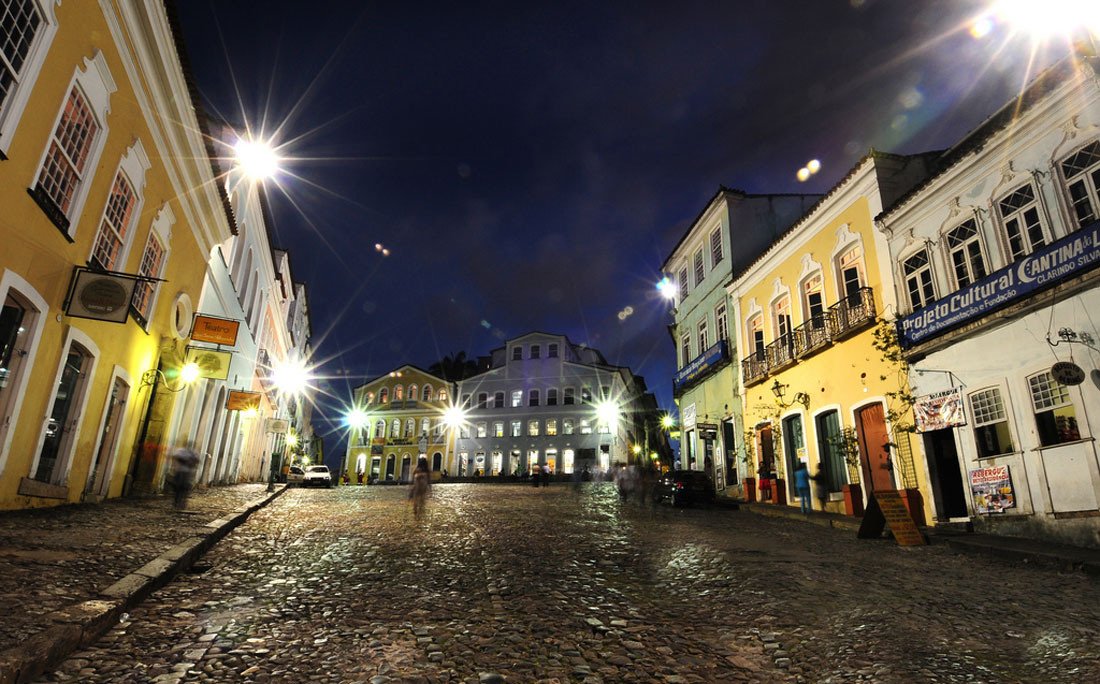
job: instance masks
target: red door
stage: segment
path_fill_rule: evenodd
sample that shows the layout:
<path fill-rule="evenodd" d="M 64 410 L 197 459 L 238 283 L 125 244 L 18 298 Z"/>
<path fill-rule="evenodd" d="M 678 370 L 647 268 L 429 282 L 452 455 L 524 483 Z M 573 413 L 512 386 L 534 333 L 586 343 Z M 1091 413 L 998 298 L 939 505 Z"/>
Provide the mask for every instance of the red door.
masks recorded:
<path fill-rule="evenodd" d="M 895 489 L 889 467 L 889 439 L 882 404 L 873 404 L 860 409 L 857 414 L 859 448 L 862 456 L 862 468 L 865 481 L 872 491 Z"/>

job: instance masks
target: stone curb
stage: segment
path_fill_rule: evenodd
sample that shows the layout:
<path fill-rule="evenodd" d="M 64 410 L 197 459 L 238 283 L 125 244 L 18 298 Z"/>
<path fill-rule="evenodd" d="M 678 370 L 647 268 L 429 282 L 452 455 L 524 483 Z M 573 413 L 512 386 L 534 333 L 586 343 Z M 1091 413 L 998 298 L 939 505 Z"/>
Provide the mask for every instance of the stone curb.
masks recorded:
<path fill-rule="evenodd" d="M 119 621 L 120 616 L 140 603 L 152 593 L 165 585 L 180 572 L 188 570 L 197 559 L 230 532 L 248 519 L 251 514 L 267 505 L 287 489 L 284 485 L 273 493 L 230 511 L 219 518 L 196 528 L 195 534 L 164 551 L 161 555 L 99 592 L 97 598 L 74 604 L 43 616 L 51 626 L 16 646 L 0 652 L 0 684 L 26 684 L 62 661 L 75 651 L 96 641 Z"/>

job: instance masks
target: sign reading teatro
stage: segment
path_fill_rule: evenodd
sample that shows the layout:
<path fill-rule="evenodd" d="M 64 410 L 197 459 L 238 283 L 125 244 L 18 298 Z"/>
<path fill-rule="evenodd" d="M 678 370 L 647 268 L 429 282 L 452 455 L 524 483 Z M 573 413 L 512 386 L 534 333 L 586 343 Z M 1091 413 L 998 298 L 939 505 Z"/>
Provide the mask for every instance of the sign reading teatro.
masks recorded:
<path fill-rule="evenodd" d="M 903 347 L 909 347 L 938 334 L 1007 305 L 1033 292 L 1080 274 L 1100 265 L 1100 221 L 1059 240 L 967 287 L 959 290 L 900 320 L 898 325 L 900 342 Z"/>

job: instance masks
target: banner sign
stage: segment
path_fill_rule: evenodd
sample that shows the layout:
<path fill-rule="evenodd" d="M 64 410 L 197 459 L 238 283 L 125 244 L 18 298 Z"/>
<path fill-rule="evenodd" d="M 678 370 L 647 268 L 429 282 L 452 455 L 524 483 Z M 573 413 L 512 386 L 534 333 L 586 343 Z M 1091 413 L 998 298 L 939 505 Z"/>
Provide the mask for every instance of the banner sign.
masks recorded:
<path fill-rule="evenodd" d="M 125 323 L 128 317 L 129 307 L 138 278 L 131 275 L 100 272 L 77 267 L 71 287 L 65 311 L 68 316 L 120 323 Z"/>
<path fill-rule="evenodd" d="M 240 325 L 239 321 L 217 318 L 196 313 L 190 337 L 193 341 L 197 341 L 229 346 L 235 345 Z"/>
<path fill-rule="evenodd" d="M 986 467 L 969 471 L 971 489 L 976 513 L 981 514 L 1003 512 L 1007 509 L 1016 507 L 1008 465 Z"/>
<path fill-rule="evenodd" d="M 186 352 L 185 363 L 195 363 L 199 369 L 199 377 L 213 379 L 224 380 L 228 378 L 230 365 L 232 358 L 232 353 L 193 347 L 188 347 Z"/>
<path fill-rule="evenodd" d="M 729 359 L 727 344 L 725 340 L 720 340 L 713 345 L 677 372 L 673 381 L 674 393 L 688 384 L 700 378 L 716 365 Z"/>
<path fill-rule="evenodd" d="M 902 347 L 909 347 L 945 331 L 1014 302 L 1033 292 L 1080 274 L 1100 265 L 1100 221 L 1094 223 L 1059 240 L 967 287 L 957 291 L 900 320 L 898 324 L 899 341 Z"/>
<path fill-rule="evenodd" d="M 918 397 L 913 406 L 915 424 L 918 432 L 932 431 L 966 424 L 966 421 L 961 394 L 961 387 L 953 389 Z"/>
<path fill-rule="evenodd" d="M 252 392 L 236 390 L 230 390 L 229 395 L 227 399 L 226 410 L 235 410 L 239 411 L 258 410 L 260 406 L 262 394 L 257 392 Z"/>

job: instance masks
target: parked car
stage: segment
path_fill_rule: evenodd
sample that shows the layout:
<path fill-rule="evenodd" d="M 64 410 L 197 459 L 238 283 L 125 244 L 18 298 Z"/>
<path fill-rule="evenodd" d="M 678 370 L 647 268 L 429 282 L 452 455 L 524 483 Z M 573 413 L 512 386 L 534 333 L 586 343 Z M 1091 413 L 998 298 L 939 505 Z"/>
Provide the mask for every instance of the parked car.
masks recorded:
<path fill-rule="evenodd" d="M 712 479 L 704 472 L 691 470 L 675 470 L 667 473 L 658 480 L 654 489 L 654 501 L 659 502 L 667 500 L 675 506 L 715 503 L 715 486 Z"/>
<path fill-rule="evenodd" d="M 300 466 L 291 466 L 286 477 L 287 486 L 302 485 L 305 472 Z"/>
<path fill-rule="evenodd" d="M 302 487 L 317 486 L 322 486 L 328 488 L 332 488 L 332 479 L 331 474 L 327 466 L 323 465 L 315 465 L 307 467 L 302 483 Z"/>

